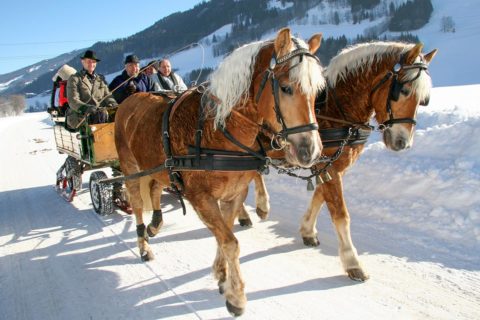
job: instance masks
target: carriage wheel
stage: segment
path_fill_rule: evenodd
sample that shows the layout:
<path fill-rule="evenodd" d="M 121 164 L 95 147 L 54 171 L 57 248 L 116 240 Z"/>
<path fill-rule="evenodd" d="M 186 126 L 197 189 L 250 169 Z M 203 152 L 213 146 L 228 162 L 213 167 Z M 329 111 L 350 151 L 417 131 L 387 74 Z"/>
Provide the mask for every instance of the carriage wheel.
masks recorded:
<path fill-rule="evenodd" d="M 80 190 L 82 185 L 82 169 L 78 161 L 74 157 L 68 156 L 64 164 L 57 174 L 56 188 L 62 195 L 66 201 L 71 202 L 75 196 L 78 190 Z"/>
<path fill-rule="evenodd" d="M 108 215 L 114 213 L 113 190 L 112 185 L 108 184 L 102 184 L 97 182 L 98 180 L 107 178 L 107 175 L 102 171 L 96 171 L 91 174 L 90 179 L 89 185 L 91 198 L 93 207 L 96 213 L 100 215 Z"/>
<path fill-rule="evenodd" d="M 79 163 L 79 161 L 74 158 L 70 156 L 68 156 L 65 163 L 65 167 L 66 177 L 68 181 L 69 187 L 77 191 L 81 190 L 82 186 L 82 169 Z"/>

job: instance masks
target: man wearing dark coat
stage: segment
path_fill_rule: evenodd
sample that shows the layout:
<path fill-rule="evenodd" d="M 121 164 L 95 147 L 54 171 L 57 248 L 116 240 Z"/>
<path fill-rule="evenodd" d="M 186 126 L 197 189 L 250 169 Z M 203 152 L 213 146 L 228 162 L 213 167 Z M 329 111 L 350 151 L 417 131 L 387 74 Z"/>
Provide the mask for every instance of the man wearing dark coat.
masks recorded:
<path fill-rule="evenodd" d="M 137 92 L 147 92 L 156 91 L 154 82 L 146 75 L 144 73 L 140 73 L 139 60 L 136 55 L 128 55 L 125 59 L 125 68 L 123 72 L 118 76 L 113 79 L 109 86 L 109 88 L 112 92 L 115 99 L 119 104 L 123 102 L 127 97 Z"/>
<path fill-rule="evenodd" d="M 67 124 L 71 129 L 76 129 L 88 118 L 88 123 L 100 123 L 107 122 L 108 118 L 108 114 L 105 107 L 113 107 L 117 105 L 116 101 L 112 97 L 103 75 L 98 74 L 94 71 L 99 60 L 93 50 L 87 50 L 81 58 L 83 69 L 77 72 L 68 79 L 67 86 L 67 95 L 69 107 L 66 113 Z"/>

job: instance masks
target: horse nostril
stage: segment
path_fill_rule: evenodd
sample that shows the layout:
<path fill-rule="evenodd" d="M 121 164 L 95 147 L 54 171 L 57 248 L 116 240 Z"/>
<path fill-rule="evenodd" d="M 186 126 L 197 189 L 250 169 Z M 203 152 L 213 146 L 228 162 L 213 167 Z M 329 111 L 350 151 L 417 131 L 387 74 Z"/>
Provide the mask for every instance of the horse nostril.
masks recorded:
<path fill-rule="evenodd" d="M 303 163 L 309 162 L 310 158 L 310 153 L 308 148 L 304 146 L 302 146 L 299 150 L 298 154 L 299 158 Z"/>
<path fill-rule="evenodd" d="M 397 139 L 395 143 L 395 145 L 397 149 L 397 150 L 401 150 L 406 148 L 406 143 L 404 139 Z"/>

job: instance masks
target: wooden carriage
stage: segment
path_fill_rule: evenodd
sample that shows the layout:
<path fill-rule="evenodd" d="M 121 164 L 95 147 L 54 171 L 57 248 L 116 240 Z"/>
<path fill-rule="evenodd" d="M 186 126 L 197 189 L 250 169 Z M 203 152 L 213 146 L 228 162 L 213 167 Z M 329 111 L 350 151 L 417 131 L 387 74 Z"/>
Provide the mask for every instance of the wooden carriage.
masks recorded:
<path fill-rule="evenodd" d="M 63 124 L 56 124 L 54 127 L 54 135 L 57 148 L 59 152 L 67 154 L 87 164 L 91 167 L 104 166 L 107 164 L 118 162 L 118 156 L 114 141 L 114 122 L 108 123 L 89 125 L 81 132 L 74 132 L 67 130 Z M 85 142 L 81 143 L 83 138 Z"/>
<path fill-rule="evenodd" d="M 77 193 L 82 187 L 82 175 L 85 171 L 89 170 L 105 168 L 110 168 L 114 175 L 121 175 L 117 151 L 115 146 L 114 135 L 115 123 L 89 124 L 82 125 L 78 131 L 73 131 L 66 128 L 65 123 L 60 121 L 52 116 L 55 124 L 53 127 L 56 146 L 59 153 L 68 155 L 67 159 L 57 173 L 57 189 L 67 201 L 72 201 Z M 96 170 L 90 174 L 89 187 L 93 207 L 96 212 L 101 215 L 107 215 L 113 213 L 116 207 L 128 213 L 132 213 L 128 203 L 125 189 L 122 183 L 98 183 L 98 181 L 107 178 L 107 173 L 102 170 Z"/>

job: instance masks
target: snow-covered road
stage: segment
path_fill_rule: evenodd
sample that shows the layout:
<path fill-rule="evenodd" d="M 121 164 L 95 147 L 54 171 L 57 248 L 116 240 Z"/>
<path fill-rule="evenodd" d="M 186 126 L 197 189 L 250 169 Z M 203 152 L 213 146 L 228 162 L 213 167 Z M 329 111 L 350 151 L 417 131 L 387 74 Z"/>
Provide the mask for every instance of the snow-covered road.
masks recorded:
<path fill-rule="evenodd" d="M 419 116 L 425 125 L 419 128 L 414 148 L 400 157 L 382 149 L 379 142 L 372 142 L 359 163 L 346 177 L 346 196 L 352 216 L 352 235 L 362 262 L 372 278 L 364 283 L 354 282 L 343 274 L 337 251 L 337 241 L 328 215 L 325 211 L 318 220 L 320 248 L 304 248 L 298 232 L 300 218 L 307 206 L 310 195 L 302 183 L 274 174 L 267 176 L 267 185 L 270 189 L 272 209 L 270 219 L 261 223 L 251 207 L 253 228 L 235 227 L 241 248 L 241 267 L 246 284 L 247 306 L 244 319 L 480 319 L 480 222 L 478 200 L 454 199 L 458 204 L 449 207 L 441 200 L 450 194 L 478 195 L 479 160 L 467 157 L 458 165 L 458 158 L 441 159 L 430 154 L 430 162 L 422 162 L 422 156 L 431 147 L 426 137 L 438 134 L 440 138 L 448 128 L 460 135 L 464 130 L 474 130 L 478 138 L 480 111 L 456 109 L 457 127 L 450 123 L 455 112 L 441 113 L 442 106 L 438 103 Z M 142 264 L 137 252 L 134 217 L 119 212 L 102 218 L 92 211 L 87 185 L 89 173 L 84 174 L 84 189 L 71 204 L 58 196 L 53 187 L 55 172 L 66 156 L 56 153 L 50 121 L 45 112 L 0 120 L 0 319 L 228 319 L 229 315 L 210 271 L 217 247 L 214 239 L 191 209 L 184 217 L 178 203 L 168 194 L 164 196 L 164 226 L 158 236 L 150 241 L 156 260 Z M 368 175 L 372 167 L 386 162 L 385 171 L 396 170 L 405 173 L 385 183 L 380 174 Z M 423 182 L 413 193 L 406 188 L 408 180 L 417 175 Z M 402 195 L 379 197 L 388 186 L 406 191 Z M 439 188 L 460 173 L 454 189 Z M 443 101 L 443 90 L 435 89 L 438 101 Z M 432 199 L 428 191 L 435 187 L 438 199 Z M 454 142 L 442 141 L 446 148 L 455 148 Z M 457 212 L 466 212 L 459 222 Z M 469 89 L 478 92 L 478 85 Z M 250 195 L 247 203 L 254 205 Z M 363 194 L 356 192 L 362 186 Z"/>

